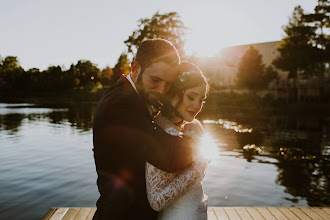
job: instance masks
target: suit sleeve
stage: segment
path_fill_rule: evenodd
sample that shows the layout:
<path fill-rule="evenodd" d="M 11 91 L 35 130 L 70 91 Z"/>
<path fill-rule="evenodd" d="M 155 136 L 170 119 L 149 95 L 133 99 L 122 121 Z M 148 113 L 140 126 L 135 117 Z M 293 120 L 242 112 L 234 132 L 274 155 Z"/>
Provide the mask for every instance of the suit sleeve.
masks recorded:
<path fill-rule="evenodd" d="M 126 151 L 131 154 L 134 152 L 135 156 L 145 158 L 146 161 L 158 168 L 167 172 L 178 172 L 190 166 L 192 162 L 192 150 L 189 141 L 181 137 L 173 136 L 168 134 L 157 125 L 154 122 L 151 118 L 144 115 L 138 110 L 124 100 L 117 100 L 114 102 L 110 103 L 103 109 L 101 126 L 98 126 L 100 130 L 98 133 L 102 137 L 97 138 L 107 145 L 118 145 L 122 151 Z"/>

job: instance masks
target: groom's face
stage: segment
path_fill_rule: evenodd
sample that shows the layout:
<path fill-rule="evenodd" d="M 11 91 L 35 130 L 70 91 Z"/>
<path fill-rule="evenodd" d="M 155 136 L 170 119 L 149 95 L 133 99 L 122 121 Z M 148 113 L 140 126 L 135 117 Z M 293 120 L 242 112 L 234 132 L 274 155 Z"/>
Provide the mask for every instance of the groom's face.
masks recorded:
<path fill-rule="evenodd" d="M 154 101 L 161 100 L 162 95 L 166 95 L 177 76 L 178 72 L 178 65 L 170 65 L 166 63 L 162 62 L 156 62 L 147 67 L 142 73 L 140 72 L 137 77 L 136 84 L 138 86 L 142 89 L 143 95 L 145 99 L 149 104 L 153 104 Z"/>

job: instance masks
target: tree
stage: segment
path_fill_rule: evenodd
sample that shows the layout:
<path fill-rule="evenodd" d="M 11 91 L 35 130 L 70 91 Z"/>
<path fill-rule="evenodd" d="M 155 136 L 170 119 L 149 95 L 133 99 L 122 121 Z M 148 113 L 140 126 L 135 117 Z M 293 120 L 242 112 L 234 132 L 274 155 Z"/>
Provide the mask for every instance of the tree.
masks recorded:
<path fill-rule="evenodd" d="M 123 53 L 122 53 L 118 59 L 117 63 L 113 69 L 113 75 L 111 80 L 111 84 L 115 84 L 122 74 L 124 74 L 126 75 L 130 73 L 130 67 L 129 62 L 127 56 L 127 54 Z"/>
<path fill-rule="evenodd" d="M 76 75 L 79 80 L 79 84 L 80 86 L 84 86 L 94 82 L 98 82 L 101 73 L 100 69 L 98 69 L 96 65 L 95 65 L 90 61 L 83 60 L 79 60 L 77 64 L 75 65 Z"/>
<path fill-rule="evenodd" d="M 19 64 L 17 57 L 13 56 L 8 56 L 3 60 L 1 61 L 0 78 L 0 89 L 5 90 L 20 90 L 23 82 L 21 79 L 24 72 L 24 70 Z"/>
<path fill-rule="evenodd" d="M 255 93 L 259 90 L 266 88 L 271 80 L 278 77 L 277 72 L 271 67 L 266 68 L 262 61 L 262 55 L 251 45 L 248 50 L 244 54 L 241 59 L 239 65 L 239 69 L 237 73 L 236 80 L 236 84 L 238 87 L 247 89 Z"/>
<path fill-rule="evenodd" d="M 63 72 L 60 66 L 51 66 L 49 67 L 41 73 L 41 78 L 39 86 L 41 87 L 39 88 L 45 92 L 61 92 L 63 91 L 61 87 L 62 83 L 63 83 L 61 79 L 62 77 Z"/>
<path fill-rule="evenodd" d="M 310 43 L 318 50 L 316 55 L 318 58 L 315 63 L 319 63 L 319 65 L 322 78 L 324 73 L 326 64 L 330 62 L 330 2 L 327 0 L 318 0 L 318 3 L 314 10 L 314 13 L 304 15 L 307 23 L 311 26 L 315 28 L 314 35 Z"/>
<path fill-rule="evenodd" d="M 110 85 L 111 79 L 113 75 L 113 71 L 111 67 L 107 66 L 102 70 L 101 75 L 100 81 L 104 87 L 104 85 L 108 85 L 106 86 Z"/>
<path fill-rule="evenodd" d="M 2 63 L 3 59 L 1 55 L 0 56 L 0 72 L 2 68 Z"/>
<path fill-rule="evenodd" d="M 80 80 L 78 79 L 76 67 L 74 64 L 71 64 L 70 69 L 66 71 L 66 73 L 67 77 L 71 80 L 72 84 L 72 88 L 76 87 L 80 84 Z"/>
<path fill-rule="evenodd" d="M 306 17 L 303 10 L 299 5 L 294 10 L 292 16 L 289 20 L 288 25 L 283 28 L 286 35 L 282 40 L 277 50 L 280 52 L 280 56 L 275 59 L 273 63 L 276 67 L 285 71 L 289 71 L 288 78 L 298 78 L 299 75 L 308 76 L 320 74 L 323 70 L 319 68 L 318 60 L 319 48 L 313 46 L 313 39 L 315 35 L 316 27 L 308 25 Z"/>
<path fill-rule="evenodd" d="M 134 56 L 136 52 L 139 45 L 146 39 L 161 38 L 168 40 L 174 44 L 178 51 L 181 56 L 184 55 L 183 49 L 185 40 L 184 39 L 186 27 L 178 14 L 179 13 L 173 12 L 163 14 L 159 14 L 159 11 L 150 18 L 146 18 L 138 20 L 138 29 L 134 30 L 131 36 L 124 42 L 128 48 L 128 52 Z"/>
<path fill-rule="evenodd" d="M 23 88 L 26 92 L 30 93 L 30 92 L 38 90 L 40 86 L 39 87 L 40 81 L 40 70 L 37 68 L 32 68 L 25 72 L 22 78 L 23 78 L 24 84 Z"/>
<path fill-rule="evenodd" d="M 265 84 L 265 85 L 269 85 L 269 84 L 272 80 L 277 79 L 279 78 L 279 74 L 278 73 L 272 65 L 271 65 L 267 67 L 265 71 L 264 78 L 263 76 Z"/>

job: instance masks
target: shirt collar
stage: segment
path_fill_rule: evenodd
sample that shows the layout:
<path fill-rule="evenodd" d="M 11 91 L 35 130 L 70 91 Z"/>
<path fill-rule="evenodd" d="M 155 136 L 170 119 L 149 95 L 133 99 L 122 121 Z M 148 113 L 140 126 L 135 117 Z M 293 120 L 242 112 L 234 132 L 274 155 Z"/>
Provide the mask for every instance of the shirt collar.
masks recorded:
<path fill-rule="evenodd" d="M 138 95 L 139 95 L 139 94 L 134 83 L 132 79 L 131 73 L 129 73 L 126 77 L 127 79 L 130 83 Z M 150 115 L 153 115 L 153 113 L 152 109 L 150 105 L 146 104 L 147 107 L 149 111 Z"/>
<path fill-rule="evenodd" d="M 137 93 L 138 94 L 139 94 L 133 81 L 131 75 L 131 73 L 129 73 L 126 78 L 127 78 L 127 79 L 130 83 L 134 89 Z"/>

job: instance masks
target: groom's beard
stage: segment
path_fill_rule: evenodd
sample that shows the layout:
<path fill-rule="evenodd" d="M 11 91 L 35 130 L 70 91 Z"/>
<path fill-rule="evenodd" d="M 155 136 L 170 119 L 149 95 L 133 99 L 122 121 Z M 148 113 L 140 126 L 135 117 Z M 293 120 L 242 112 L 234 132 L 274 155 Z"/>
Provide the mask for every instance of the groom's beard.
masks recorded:
<path fill-rule="evenodd" d="M 169 97 L 156 91 L 150 90 L 146 88 L 145 87 L 142 81 L 142 72 L 138 77 L 136 84 L 138 92 L 144 101 L 147 105 L 151 106 L 152 110 L 154 115 L 156 115 L 165 108 L 170 104 L 170 100 Z"/>
<path fill-rule="evenodd" d="M 167 97 L 164 95 L 158 92 L 153 91 L 145 89 L 145 88 L 138 86 L 138 88 L 137 88 L 140 95 L 146 104 L 151 106 L 154 112 L 155 111 L 161 111 L 163 106 L 164 106 L 164 103 L 167 102 Z"/>

